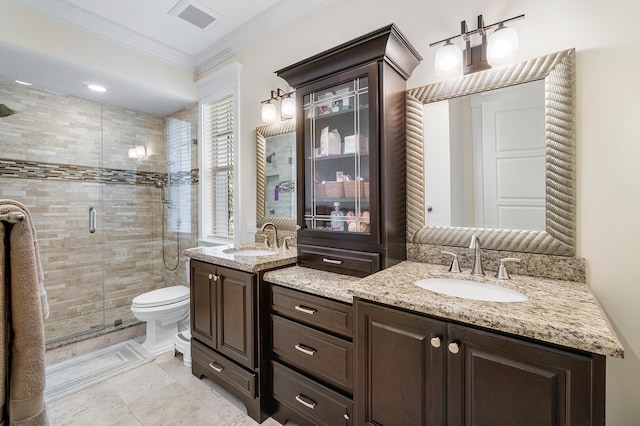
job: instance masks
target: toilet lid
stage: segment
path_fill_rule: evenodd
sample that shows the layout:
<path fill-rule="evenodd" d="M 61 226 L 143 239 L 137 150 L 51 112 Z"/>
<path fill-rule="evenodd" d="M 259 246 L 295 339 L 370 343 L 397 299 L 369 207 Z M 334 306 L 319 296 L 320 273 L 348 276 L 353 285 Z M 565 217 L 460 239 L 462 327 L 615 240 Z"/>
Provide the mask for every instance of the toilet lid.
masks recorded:
<path fill-rule="evenodd" d="M 153 307 L 171 304 L 179 302 L 189 298 L 189 288 L 182 285 L 167 287 L 151 291 L 140 295 L 134 298 L 132 302 L 133 305 L 139 307 Z"/>

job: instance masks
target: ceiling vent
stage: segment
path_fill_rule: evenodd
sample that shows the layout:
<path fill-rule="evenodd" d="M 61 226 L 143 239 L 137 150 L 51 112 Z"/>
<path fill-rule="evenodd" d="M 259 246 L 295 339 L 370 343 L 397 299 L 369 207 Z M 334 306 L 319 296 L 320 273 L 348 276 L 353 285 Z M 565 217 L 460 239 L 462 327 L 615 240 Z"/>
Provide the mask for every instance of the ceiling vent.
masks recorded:
<path fill-rule="evenodd" d="M 221 18 L 221 16 L 202 4 L 194 0 L 180 0 L 168 13 L 169 15 L 177 17 L 201 29 L 204 29 L 216 20 Z"/>

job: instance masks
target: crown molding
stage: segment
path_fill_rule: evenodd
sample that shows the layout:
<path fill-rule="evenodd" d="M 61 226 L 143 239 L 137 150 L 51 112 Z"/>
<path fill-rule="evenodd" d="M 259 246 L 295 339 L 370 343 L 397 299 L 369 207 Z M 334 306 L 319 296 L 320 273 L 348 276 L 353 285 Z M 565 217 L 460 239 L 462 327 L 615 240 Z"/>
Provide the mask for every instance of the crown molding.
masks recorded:
<path fill-rule="evenodd" d="M 174 64 L 191 71 L 195 69 L 194 57 L 129 29 L 114 22 L 75 6 L 63 0 L 49 0 L 45 2 L 34 0 L 8 0 L 11 2 L 92 34 L 96 35 L 109 41 L 158 59 Z"/>
<path fill-rule="evenodd" d="M 334 0 L 282 0 L 258 16 L 251 19 L 209 47 L 198 53 L 195 58 L 196 66 L 196 73 L 201 74 L 237 54 L 242 50 L 283 26 L 300 18 L 332 2 Z"/>
<path fill-rule="evenodd" d="M 194 56 L 187 54 L 102 17 L 75 6 L 64 0 L 49 0 L 45 2 L 36 0 L 8 0 L 13 3 L 100 37 L 117 44 L 197 73 L 202 73 L 216 66 L 277 29 L 322 7 L 334 0 L 282 0 L 264 12 L 248 21 Z"/>

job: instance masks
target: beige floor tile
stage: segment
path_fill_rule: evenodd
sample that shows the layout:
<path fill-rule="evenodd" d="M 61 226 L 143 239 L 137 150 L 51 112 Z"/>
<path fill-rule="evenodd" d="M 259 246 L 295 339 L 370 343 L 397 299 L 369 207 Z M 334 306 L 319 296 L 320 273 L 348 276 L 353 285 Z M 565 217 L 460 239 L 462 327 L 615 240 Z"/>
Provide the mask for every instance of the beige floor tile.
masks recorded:
<path fill-rule="evenodd" d="M 136 426 L 141 424 L 127 406 L 119 397 L 114 390 L 106 381 L 46 405 L 50 420 L 54 426 L 84 426 L 88 425 L 97 426 Z"/>
<path fill-rule="evenodd" d="M 102 383 L 56 401 L 47 406 L 50 418 L 54 426 L 81 425 L 102 426 L 127 426 L 131 425 L 158 426 L 188 425 L 193 426 L 256 426 L 256 422 L 246 415 L 246 409 L 240 401 L 212 381 L 206 378 L 200 380 L 191 374 L 191 369 L 183 366 L 181 355 L 174 358 L 173 354 L 164 354 L 157 357 L 153 362 L 129 371 Z M 271 418 L 263 422 L 263 426 L 282 426 Z"/>

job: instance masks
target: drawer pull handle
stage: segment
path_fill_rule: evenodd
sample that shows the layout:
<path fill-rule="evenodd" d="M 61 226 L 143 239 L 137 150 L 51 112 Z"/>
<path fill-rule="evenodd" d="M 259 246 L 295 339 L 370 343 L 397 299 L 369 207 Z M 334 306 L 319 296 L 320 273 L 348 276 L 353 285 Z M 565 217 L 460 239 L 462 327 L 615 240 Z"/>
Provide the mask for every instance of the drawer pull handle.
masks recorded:
<path fill-rule="evenodd" d="M 297 350 L 307 355 L 313 356 L 317 351 L 316 350 L 305 346 L 300 344 L 296 344 L 295 347 Z"/>
<path fill-rule="evenodd" d="M 311 315 L 315 314 L 316 310 L 316 309 L 311 308 L 304 306 L 299 305 L 295 305 L 294 309 L 301 312 Z"/>
<path fill-rule="evenodd" d="M 209 362 L 209 366 L 215 371 L 219 373 L 223 371 L 224 368 L 221 366 L 220 366 L 214 362 L 210 363 Z"/>
<path fill-rule="evenodd" d="M 298 402 L 308 408 L 313 409 L 314 409 L 317 404 L 316 402 L 305 396 L 301 394 L 298 394 L 295 398 Z"/>
<path fill-rule="evenodd" d="M 326 258 L 323 258 L 323 262 L 331 264 L 340 265 L 344 262 L 342 260 L 338 260 Z"/>

